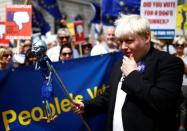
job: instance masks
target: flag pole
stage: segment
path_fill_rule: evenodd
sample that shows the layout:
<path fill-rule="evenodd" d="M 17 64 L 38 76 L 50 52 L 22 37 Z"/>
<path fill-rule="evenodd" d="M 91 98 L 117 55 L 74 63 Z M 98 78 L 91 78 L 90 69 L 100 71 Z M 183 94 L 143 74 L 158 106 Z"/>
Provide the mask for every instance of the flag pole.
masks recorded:
<path fill-rule="evenodd" d="M 84 43 L 79 43 L 79 47 L 80 57 L 83 57 L 82 44 Z"/>
<path fill-rule="evenodd" d="M 100 28 L 99 26 L 100 30 L 99 35 L 103 34 L 103 21 L 102 8 L 102 0 L 100 2 Z"/>
<path fill-rule="evenodd" d="M 46 63 L 51 72 L 52 72 L 60 83 L 61 86 L 65 92 L 68 97 L 68 98 L 72 103 L 73 99 L 70 97 L 69 93 L 70 94 L 69 92 L 60 78 L 58 74 L 52 65 L 48 63 L 50 62 L 46 61 Z M 82 115 L 79 115 L 80 118 L 84 125 L 88 131 L 91 131 L 91 129 L 87 123 Z M 24 0 L 24 4 L 27 5 L 29 1 L 30 0 Z"/>
<path fill-rule="evenodd" d="M 28 5 L 29 1 L 30 0 L 24 0 L 24 5 Z"/>
<path fill-rule="evenodd" d="M 15 41 L 17 45 L 16 50 L 17 50 L 16 53 L 19 54 L 20 52 L 21 44 L 20 46 L 21 42 L 20 40 L 13 40 Z M 26 5 L 28 4 L 29 0 L 24 0 L 23 4 Z"/>
<path fill-rule="evenodd" d="M 72 101 L 73 103 L 73 98 L 68 94 L 70 94 L 67 88 L 66 87 L 58 74 L 52 64 L 50 64 L 47 60 L 46 63 L 48 67 L 49 70 L 50 68 L 50 70 L 55 76 L 60 83 L 60 84 L 62 88 L 65 92 L 67 96 L 71 103 Z M 88 131 L 91 131 L 91 129 L 82 115 L 80 114 L 79 116 L 84 125 Z"/>

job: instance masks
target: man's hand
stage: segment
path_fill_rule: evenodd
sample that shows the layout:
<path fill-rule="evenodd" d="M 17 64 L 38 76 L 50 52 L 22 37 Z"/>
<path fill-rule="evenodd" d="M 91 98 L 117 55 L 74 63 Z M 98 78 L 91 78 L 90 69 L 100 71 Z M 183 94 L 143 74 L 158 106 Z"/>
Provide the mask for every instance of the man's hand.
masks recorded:
<path fill-rule="evenodd" d="M 137 70 L 138 70 L 138 68 L 135 60 L 134 59 L 134 58 L 131 54 L 129 57 L 125 56 L 123 58 L 123 62 L 121 68 L 121 70 L 125 76 L 128 76 L 132 71 Z"/>
<path fill-rule="evenodd" d="M 72 108 L 76 114 L 80 114 L 84 113 L 84 103 L 80 101 L 72 101 L 71 104 Z"/>

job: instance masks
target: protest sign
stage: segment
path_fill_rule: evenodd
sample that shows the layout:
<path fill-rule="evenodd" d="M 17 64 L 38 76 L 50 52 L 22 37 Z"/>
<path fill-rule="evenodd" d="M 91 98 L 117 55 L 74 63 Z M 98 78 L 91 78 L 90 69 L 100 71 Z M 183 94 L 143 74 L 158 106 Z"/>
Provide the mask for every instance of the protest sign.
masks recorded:
<path fill-rule="evenodd" d="M 31 39 L 32 31 L 32 10 L 31 5 L 8 5 L 6 8 L 6 39 Z"/>
<path fill-rule="evenodd" d="M 177 4 L 177 0 L 141 0 L 141 15 L 145 17 L 149 20 L 150 24 L 151 30 L 157 38 L 166 39 L 170 39 L 174 38 L 175 34 L 176 20 Z"/>

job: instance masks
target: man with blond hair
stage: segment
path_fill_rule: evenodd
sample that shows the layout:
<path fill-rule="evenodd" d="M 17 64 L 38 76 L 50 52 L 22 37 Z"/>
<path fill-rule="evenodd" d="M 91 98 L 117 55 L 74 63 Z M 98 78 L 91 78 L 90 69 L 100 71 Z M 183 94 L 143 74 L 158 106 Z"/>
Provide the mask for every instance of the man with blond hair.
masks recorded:
<path fill-rule="evenodd" d="M 111 78 L 109 82 L 109 86 L 103 94 L 93 99 L 88 101 L 76 102 L 72 103 L 73 107 L 78 114 L 81 113 L 89 115 L 94 114 L 100 113 L 107 112 L 108 116 L 108 120 L 107 129 L 109 131 L 175 131 L 178 129 L 177 114 L 181 99 L 181 88 L 184 69 L 184 64 L 180 59 L 165 52 L 159 51 L 155 49 L 151 43 L 151 39 L 150 26 L 148 20 L 141 16 L 137 15 L 122 15 L 116 20 L 116 25 L 115 36 L 119 39 L 124 55 L 122 60 L 116 63 L 116 64 L 111 75 Z"/>

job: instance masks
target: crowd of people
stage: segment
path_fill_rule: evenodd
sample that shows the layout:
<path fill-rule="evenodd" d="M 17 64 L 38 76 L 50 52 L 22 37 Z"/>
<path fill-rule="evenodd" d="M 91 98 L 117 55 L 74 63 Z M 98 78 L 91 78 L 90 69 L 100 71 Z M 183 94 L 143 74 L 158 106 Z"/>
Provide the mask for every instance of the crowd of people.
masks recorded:
<path fill-rule="evenodd" d="M 169 40 L 156 39 L 150 30 L 149 24 L 143 17 L 136 15 L 131 15 L 127 16 L 123 15 L 117 20 L 115 28 L 114 26 L 108 27 L 94 42 L 88 38 L 85 42 L 81 43 L 81 50 L 75 40 L 75 37 L 71 35 L 71 34 L 66 26 L 59 28 L 56 35 L 52 35 L 44 40 L 48 48 L 47 49 L 46 54 L 52 62 L 65 61 L 82 57 L 92 56 L 121 51 L 125 54 L 122 61 L 114 68 L 113 77 L 110 82 L 111 86 L 104 94 L 90 101 L 76 102 L 73 105 L 77 113 L 85 113 L 108 112 L 109 119 L 108 130 L 121 131 L 125 130 L 132 131 L 138 130 L 145 131 L 151 131 L 155 130 L 162 131 L 176 131 L 177 129 L 176 115 L 178 110 L 179 104 L 181 97 L 181 85 L 182 87 L 182 92 L 184 96 L 184 101 L 180 106 L 180 131 L 187 128 L 187 72 L 187 39 L 183 36 L 177 36 L 173 40 L 167 41 Z M 13 47 L 0 47 L 0 70 L 7 69 L 13 67 L 18 68 L 21 66 L 34 65 L 37 60 L 36 56 L 33 54 L 31 49 L 32 45 L 32 40 L 22 40 L 13 44 Z M 143 61 L 144 63 L 139 67 L 144 66 L 148 72 L 143 78 L 141 77 L 138 63 Z M 144 73 L 143 68 L 141 73 Z"/>
<path fill-rule="evenodd" d="M 42 41 L 46 43 L 47 47 L 46 55 L 49 57 L 52 62 L 62 61 L 72 59 L 83 57 L 98 55 L 113 52 L 120 51 L 119 44 L 117 44 L 116 39 L 114 35 L 115 28 L 112 26 L 107 29 L 103 34 L 99 36 L 97 40 L 93 42 L 92 38 L 88 38 L 83 42 L 78 44 L 81 44 L 81 49 L 80 47 L 77 43 L 74 35 L 73 37 L 67 27 L 63 27 L 58 29 L 56 34 L 51 35 L 43 40 Z M 1 49 L 11 51 L 12 55 L 9 59 L 10 59 L 8 64 L 4 67 L 4 62 L 2 61 L 0 65 L 3 65 L 3 69 L 5 69 L 9 67 L 8 65 L 10 65 L 17 68 L 18 67 L 25 65 L 32 65 L 36 63 L 36 57 L 33 55 L 31 50 L 33 42 L 32 40 L 21 40 L 14 43 L 13 43 L 11 47 L 1 47 Z M 0 57 L 0 59 L 3 59 L 5 58 L 2 58 L 3 55 Z M 0 52 L 3 54 L 4 51 Z"/>
<path fill-rule="evenodd" d="M 51 35 L 50 36 L 45 38 L 44 42 L 46 43 L 47 47 L 47 53 L 46 51 L 47 56 L 52 60 L 50 61 L 56 62 L 62 60 L 66 60 L 83 57 L 90 56 L 98 55 L 107 53 L 116 52 L 121 50 L 121 46 L 120 42 L 115 36 L 115 27 L 113 26 L 109 26 L 104 32 L 103 34 L 99 35 L 97 39 L 93 41 L 93 38 L 88 38 L 83 42 L 81 44 L 81 50 L 75 40 L 75 36 L 72 36 L 68 29 L 69 28 L 64 27 L 58 29 L 57 34 Z M 37 61 L 36 60 L 33 55 L 31 55 L 32 40 L 22 40 L 9 44 L 12 46 L 8 47 L 1 47 L 0 54 L 3 54 L 4 50 L 10 50 L 12 54 L 12 59 L 9 60 L 9 64 L 6 64 L 7 66 L 11 64 L 15 67 L 18 67 L 24 65 L 28 65 L 33 64 Z M 183 39 L 182 44 L 183 54 L 182 58 L 183 57 L 187 56 L 187 41 L 185 37 L 183 36 L 178 36 L 172 40 L 169 40 L 170 43 L 168 43 L 168 40 L 160 40 L 156 38 L 155 38 L 153 34 L 151 34 L 151 40 L 154 45 L 155 48 L 162 51 L 165 51 L 171 54 L 176 54 L 178 49 L 176 45 L 178 45 L 179 44 L 175 44 L 177 39 Z M 71 53 L 66 54 L 67 58 L 64 59 L 62 56 L 63 52 L 62 47 L 64 48 L 63 44 L 64 45 L 70 45 L 65 47 L 72 51 L 72 55 Z M 0 57 L 1 61 L 0 66 L 4 65 L 4 63 L 2 60 L 2 56 Z"/>

